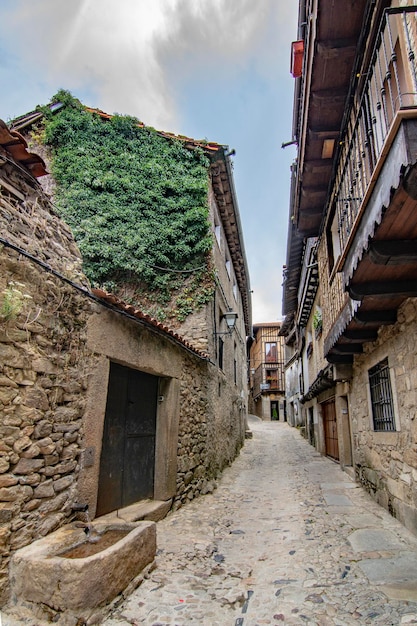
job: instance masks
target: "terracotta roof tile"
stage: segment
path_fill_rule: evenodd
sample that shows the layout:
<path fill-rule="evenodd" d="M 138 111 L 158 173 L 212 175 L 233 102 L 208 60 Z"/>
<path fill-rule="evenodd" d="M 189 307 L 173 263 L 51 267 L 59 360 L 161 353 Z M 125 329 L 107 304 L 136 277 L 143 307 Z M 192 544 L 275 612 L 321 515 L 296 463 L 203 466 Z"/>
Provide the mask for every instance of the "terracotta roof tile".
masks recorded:
<path fill-rule="evenodd" d="M 189 147 L 196 148 L 194 147 L 199 147 L 210 152 L 216 152 L 219 150 L 224 148 L 224 146 L 215 142 L 208 142 L 204 140 L 196 140 L 192 138 L 188 137 L 184 135 L 177 135 L 173 133 L 157 130 L 156 132 L 161 136 L 170 139 L 175 139 L 181 141 Z M 110 119 L 115 116 L 104 112 L 102 110 L 85 106 L 85 110 L 91 113 L 95 113 L 104 119 Z M 145 124 L 139 121 L 138 122 L 138 128 L 145 128 Z"/>
<path fill-rule="evenodd" d="M 167 336 L 168 340 L 170 338 L 175 340 L 175 342 L 185 347 L 189 351 L 203 359 L 208 360 L 209 356 L 204 352 L 194 347 L 186 340 L 177 333 L 154 318 L 129 304 L 124 302 L 113 294 L 101 289 L 96 288 L 92 288 L 91 291 L 94 296 L 99 300 L 122 312 L 145 322 L 150 326 Z"/>
<path fill-rule="evenodd" d="M 0 119 L 0 146 L 12 157 L 14 161 L 25 167 L 33 176 L 38 177 L 48 174 L 44 161 L 39 155 L 27 151 L 28 146 L 23 136 L 17 130 L 10 130 L 3 120 Z"/>

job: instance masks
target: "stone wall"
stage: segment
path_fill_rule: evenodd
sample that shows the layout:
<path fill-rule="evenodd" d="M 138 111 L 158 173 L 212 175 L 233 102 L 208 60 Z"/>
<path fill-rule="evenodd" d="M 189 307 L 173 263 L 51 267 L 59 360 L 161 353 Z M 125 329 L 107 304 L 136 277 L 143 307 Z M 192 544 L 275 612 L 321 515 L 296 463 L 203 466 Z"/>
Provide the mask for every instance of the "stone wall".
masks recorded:
<path fill-rule="evenodd" d="M 220 472 L 232 462 L 244 441 L 244 422 L 235 387 L 215 365 L 150 332 L 131 320 L 101 307 L 96 307 L 88 325 L 87 342 L 91 350 L 100 355 L 90 377 L 86 408 L 84 416 L 85 428 L 84 446 L 91 451 L 94 461 L 87 467 L 83 467 L 80 479 L 79 498 L 88 503 L 90 511 L 94 517 L 99 475 L 101 443 L 106 406 L 106 397 L 102 390 L 107 388 L 110 361 L 140 370 L 159 377 L 164 401 L 158 402 L 156 443 L 155 500 L 173 500 L 175 509 L 197 496 L 211 491 Z"/>
<path fill-rule="evenodd" d="M 207 313 L 206 306 L 203 306 L 202 308 L 187 317 L 178 327 L 178 333 L 193 345 L 197 349 L 207 353 L 209 348 L 208 336 L 209 330 L 209 324 L 207 318 Z"/>
<path fill-rule="evenodd" d="M 233 350 L 228 352 L 223 372 L 212 362 L 203 360 L 162 335 L 92 301 L 87 292 L 88 284 L 81 270 L 81 258 L 69 229 L 55 214 L 49 199 L 35 181 L 10 164 L 0 166 L 0 180 L 7 180 L 7 187 L 0 185 L 0 231 L 8 243 L 0 247 L 0 512 L 0 605 L 8 598 L 8 563 L 13 552 L 74 519 L 73 504 L 83 498 L 92 503 L 90 512 L 94 516 L 110 360 L 159 376 L 165 400 L 159 405 L 156 459 L 155 499 L 172 500 L 175 508 L 195 497 L 213 490 L 217 476 L 235 457 L 244 441 L 245 416 L 240 393 L 246 375 L 242 367 L 237 385 L 233 378 Z M 201 329 L 214 315 L 208 306 L 194 324 Z M 87 449 L 92 455 L 85 463 Z"/>
<path fill-rule="evenodd" d="M 52 531 L 68 519 L 78 474 L 83 429 L 82 418 L 84 410 L 88 370 L 93 364 L 85 346 L 86 323 L 90 312 L 90 303 L 83 294 L 10 247 L 1 246 L 0 257 L 0 466 L 0 545 L 1 549 L 0 598 L 7 590 L 7 571 L 10 554 L 15 550 Z M 52 212 L 49 202 L 32 179 L 24 177 L 7 163 L 0 170 L 1 179 L 9 181 L 10 190 L 0 187 L 0 231 L 10 243 L 17 245 L 66 275 L 68 279 L 87 284 L 81 272 L 81 260 L 69 230 Z"/>
<path fill-rule="evenodd" d="M 381 329 L 377 341 L 371 344 L 365 344 L 365 353 L 355 358 L 353 377 L 349 396 L 352 431 L 354 447 L 354 462 L 357 478 L 382 506 L 386 508 L 410 530 L 417 534 L 417 426 L 416 422 L 417 400 L 417 299 L 408 299 L 398 311 L 398 322 L 394 325 Z M 388 356 L 393 390 L 396 425 L 396 432 L 375 432 L 372 427 L 372 414 L 368 396 L 368 369 Z"/>
<path fill-rule="evenodd" d="M 323 339 L 325 340 L 328 335 L 346 303 L 348 296 L 344 289 L 342 273 L 338 272 L 331 275 L 328 258 L 326 237 L 322 236 L 320 242 L 318 249 L 318 258 L 320 282 L 320 303 L 323 313 L 323 318 L 322 322 L 323 328 Z"/>
<path fill-rule="evenodd" d="M 208 427 L 207 423 L 210 418 L 208 404 L 206 380 L 207 376 L 207 364 L 203 364 L 197 367 L 193 359 L 184 359 L 180 391 L 180 418 L 178 438 L 178 460 L 177 483 L 175 502 L 175 509 L 200 494 L 212 491 L 215 485 L 214 479 L 218 476 L 210 467 L 208 447 L 210 443 L 208 439 Z"/>
<path fill-rule="evenodd" d="M 191 358 L 184 358 L 181 380 L 180 415 L 178 445 L 178 458 L 177 491 L 174 504 L 174 509 L 198 496 L 211 492 L 215 488 L 217 479 L 225 467 L 231 464 L 239 452 L 244 442 L 246 414 L 242 409 L 240 396 L 235 385 L 226 379 L 216 366 L 208 362 L 197 365 Z"/>

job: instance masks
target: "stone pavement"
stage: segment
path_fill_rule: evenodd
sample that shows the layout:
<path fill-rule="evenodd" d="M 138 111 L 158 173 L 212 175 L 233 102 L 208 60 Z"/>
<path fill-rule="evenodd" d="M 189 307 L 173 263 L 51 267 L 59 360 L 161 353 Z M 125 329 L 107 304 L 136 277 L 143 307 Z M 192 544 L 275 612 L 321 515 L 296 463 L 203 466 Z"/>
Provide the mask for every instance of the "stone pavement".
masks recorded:
<path fill-rule="evenodd" d="M 369 495 L 332 461 L 319 455 L 300 435 L 298 431 L 283 423 L 265 422 L 250 418 L 253 439 L 247 440 L 239 458 L 224 473 L 215 492 L 196 500 L 159 522 L 157 527 L 158 547 L 156 567 L 138 588 L 102 623 L 106 626 L 132 625 L 167 626 L 213 626 L 310 625 L 329 626 L 417 624 L 417 539 L 371 499 Z"/>
<path fill-rule="evenodd" d="M 249 439 L 232 467 L 226 469 L 215 492 L 193 501 L 157 524 L 158 550 L 155 567 L 136 590 L 122 602 L 115 603 L 109 616 L 100 622 L 105 626 L 235 626 L 292 625 L 329 626 L 417 624 L 417 539 L 371 499 L 369 495 L 332 461 L 319 455 L 294 428 L 280 422 L 263 422 L 251 417 L 250 424 L 254 439 Z M 40 626 L 40 622 L 3 614 L 3 626 L 31 625 Z"/>

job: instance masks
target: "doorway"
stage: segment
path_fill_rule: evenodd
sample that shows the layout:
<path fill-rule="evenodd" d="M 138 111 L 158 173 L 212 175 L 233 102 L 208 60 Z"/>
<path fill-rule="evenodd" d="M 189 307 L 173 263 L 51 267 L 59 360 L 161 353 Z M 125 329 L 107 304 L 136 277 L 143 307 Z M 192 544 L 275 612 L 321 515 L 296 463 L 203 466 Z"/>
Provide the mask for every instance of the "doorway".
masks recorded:
<path fill-rule="evenodd" d="M 338 437 L 336 415 L 335 399 L 333 399 L 323 403 L 321 406 L 322 410 L 325 444 L 325 454 L 335 460 L 339 461 L 339 452 Z"/>
<path fill-rule="evenodd" d="M 96 516 L 102 515 L 134 503 L 142 499 L 153 498 L 154 493 L 156 419 L 159 378 L 155 376 L 111 362 L 104 425 Z"/>
<path fill-rule="evenodd" d="M 272 421 L 276 421 L 279 420 L 279 405 L 278 401 L 271 400 L 270 405 L 271 412 L 271 416 L 270 416 Z"/>
<path fill-rule="evenodd" d="M 313 407 L 309 407 L 308 410 L 308 439 L 310 444 L 314 447 L 315 447 L 315 441 L 314 420 L 314 411 Z"/>

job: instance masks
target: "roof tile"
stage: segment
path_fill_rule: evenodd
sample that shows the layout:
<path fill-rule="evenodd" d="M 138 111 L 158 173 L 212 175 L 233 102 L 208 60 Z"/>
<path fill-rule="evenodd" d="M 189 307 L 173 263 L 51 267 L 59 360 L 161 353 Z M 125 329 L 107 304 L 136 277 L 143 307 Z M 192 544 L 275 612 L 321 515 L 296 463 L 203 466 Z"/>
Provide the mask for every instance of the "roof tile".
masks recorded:
<path fill-rule="evenodd" d="M 9 129 L 3 120 L 0 119 L 0 146 L 12 157 L 14 161 L 25 167 L 33 176 L 38 177 L 48 174 L 44 161 L 39 155 L 27 151 L 28 145 L 24 138 L 18 131 Z"/>
<path fill-rule="evenodd" d="M 189 350 L 201 358 L 208 360 L 208 355 L 204 352 L 194 347 L 186 340 L 177 333 L 154 318 L 129 304 L 126 303 L 112 294 L 102 289 L 92 288 L 91 292 L 97 299 L 109 304 L 116 309 L 140 320 L 143 320 L 152 327 L 172 338 L 178 343 L 184 346 Z"/>

